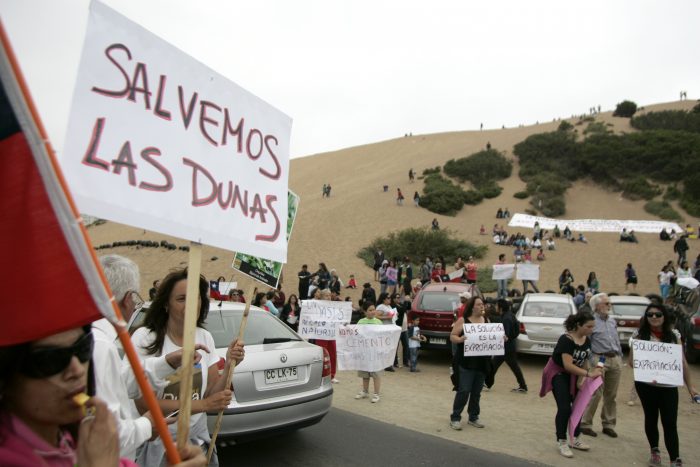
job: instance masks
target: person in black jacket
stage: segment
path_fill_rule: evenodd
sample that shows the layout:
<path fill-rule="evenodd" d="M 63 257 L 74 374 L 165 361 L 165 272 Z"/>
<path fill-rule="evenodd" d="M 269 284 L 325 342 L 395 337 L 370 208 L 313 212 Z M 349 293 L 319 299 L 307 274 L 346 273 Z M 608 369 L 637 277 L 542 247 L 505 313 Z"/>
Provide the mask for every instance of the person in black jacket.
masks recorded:
<path fill-rule="evenodd" d="M 308 296 L 308 292 L 310 283 L 310 278 L 311 274 L 308 270 L 308 267 L 305 263 L 302 267 L 302 270 L 298 273 L 299 285 L 298 287 L 299 297 L 300 300 L 306 300 Z"/>
<path fill-rule="evenodd" d="M 361 299 L 361 306 L 364 306 L 365 303 L 369 303 L 376 304 L 377 297 L 376 296 L 376 291 L 372 288 L 370 283 L 363 283 L 363 289 Z"/>
<path fill-rule="evenodd" d="M 505 353 L 503 356 L 499 355 L 493 357 L 491 374 L 487 376 L 485 383 L 487 388 L 491 388 L 495 381 L 495 375 L 502 363 L 506 362 L 515 376 L 519 386 L 511 391 L 514 392 L 526 393 L 528 389 L 521 369 L 517 361 L 516 352 L 516 339 L 520 332 L 519 328 L 519 324 L 512 311 L 510 301 L 501 298 L 497 303 L 501 316 L 506 338 L 505 347 Z"/>

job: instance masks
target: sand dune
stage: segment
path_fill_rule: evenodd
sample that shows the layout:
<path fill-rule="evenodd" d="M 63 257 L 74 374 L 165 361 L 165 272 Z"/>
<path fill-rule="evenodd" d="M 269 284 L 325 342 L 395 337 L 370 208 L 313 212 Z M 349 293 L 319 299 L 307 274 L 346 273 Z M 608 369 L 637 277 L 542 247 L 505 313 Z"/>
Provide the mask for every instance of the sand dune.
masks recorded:
<path fill-rule="evenodd" d="M 290 243 L 283 287 L 288 293 L 297 289 L 296 273 L 305 262 L 313 271 L 321 261 L 338 271 L 344 282 L 352 272 L 360 284 L 372 278 L 372 273 L 355 254 L 375 238 L 394 230 L 428 225 L 435 216 L 443 228 L 449 228 L 459 237 L 475 243 L 489 245 L 489 250 L 481 265 L 493 264 L 501 251 L 512 257 L 512 249 L 490 245 L 490 237 L 477 234 L 482 223 L 489 230 L 497 221 L 495 214 L 498 208 L 508 207 L 513 214 L 529 208 L 528 201 L 513 198 L 514 193 L 524 188 L 524 183 L 519 179 L 517 162 L 511 177 L 500 183 L 504 190 L 500 196 L 475 206 L 466 206 L 456 217 L 440 216 L 412 205 L 413 191 L 422 192 L 423 181 L 408 182 L 408 171 L 411 167 L 420 175 L 424 169 L 444 164 L 449 159 L 466 156 L 484 148 L 488 142 L 511 157 L 513 145 L 536 133 L 554 131 L 560 122 L 550 122 L 517 128 L 483 131 L 467 131 L 405 137 L 292 160 L 290 171 L 290 188 L 301 196 L 300 208 Z M 619 243 L 616 233 L 589 233 L 589 245 L 558 243 L 556 252 L 548 252 L 546 261 L 542 263 L 540 289 L 556 289 L 557 277 L 564 268 L 570 268 L 577 283 L 584 283 L 589 271 L 596 271 L 604 291 L 624 291 L 624 269 L 627 262 L 633 262 L 639 276 L 638 292 L 657 292 L 656 274 L 663 263 L 674 257 L 671 242 L 660 242 L 655 234 L 640 234 L 640 244 Z M 605 191 L 590 181 L 575 183 L 567 193 L 567 218 L 656 219 L 643 210 L 644 201 L 631 201 L 621 198 L 620 194 Z M 186 265 L 187 254 L 180 251 L 120 247 L 99 252 L 115 252 L 133 258 L 141 267 L 144 293 L 152 281 L 163 276 L 169 268 Z M 109 222 L 89 229 L 94 245 L 132 239 L 168 240 L 183 246 L 187 241 Z M 235 275 L 230 266 L 233 253 L 205 246 L 202 267 L 204 275 L 212 278 Z M 634 131 L 626 119 L 612 117 L 611 112 L 603 112 L 596 119 L 612 123 L 616 132 Z M 673 109 L 691 109 L 694 100 L 647 106 L 645 111 Z M 395 204 L 396 187 L 403 191 L 407 201 L 400 207 Z M 321 189 L 324 182 L 332 185 L 331 198 L 322 198 Z M 252 282 L 236 272 L 235 278 L 246 291 Z M 690 242 L 689 259 L 698 255 L 697 240 Z M 697 226 L 699 220 L 683 213 L 687 223 Z M 349 294 L 359 299 L 359 290 Z M 389 192 L 381 191 L 384 184 L 389 186 Z M 581 132 L 586 125 L 575 126 Z"/>

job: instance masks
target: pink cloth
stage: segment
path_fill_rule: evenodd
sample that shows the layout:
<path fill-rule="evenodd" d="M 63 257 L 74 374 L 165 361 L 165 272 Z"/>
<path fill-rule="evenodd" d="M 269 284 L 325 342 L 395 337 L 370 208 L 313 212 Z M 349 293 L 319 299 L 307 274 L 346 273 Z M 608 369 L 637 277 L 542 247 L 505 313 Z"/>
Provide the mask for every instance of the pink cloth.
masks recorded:
<path fill-rule="evenodd" d="M 552 390 L 552 381 L 553 377 L 560 373 L 566 373 L 568 374 L 564 368 L 560 366 L 550 357 L 543 371 L 541 384 L 540 397 L 543 397 Z M 570 392 L 572 396 L 576 394 L 576 376 L 572 374 L 570 377 Z"/>
<path fill-rule="evenodd" d="M 603 381 L 601 377 L 597 377 L 595 378 L 585 378 L 584 382 L 576 395 L 572 408 L 572 409 L 568 424 L 570 441 L 573 443 L 575 429 L 582 417 L 595 391 L 602 385 Z"/>

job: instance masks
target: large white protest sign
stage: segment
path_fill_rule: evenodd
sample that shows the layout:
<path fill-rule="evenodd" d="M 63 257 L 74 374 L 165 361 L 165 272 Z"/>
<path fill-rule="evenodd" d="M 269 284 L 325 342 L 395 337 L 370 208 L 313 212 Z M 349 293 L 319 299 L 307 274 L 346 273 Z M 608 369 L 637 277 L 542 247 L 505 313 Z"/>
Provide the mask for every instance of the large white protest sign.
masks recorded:
<path fill-rule="evenodd" d="M 268 104 L 100 2 L 93 0 L 74 94 L 64 150 L 60 155 L 60 163 L 81 212 L 198 242 L 286 263 L 287 243 L 285 235 L 291 119 Z"/>
<path fill-rule="evenodd" d="M 492 280 L 505 280 L 510 279 L 513 277 L 515 269 L 515 264 L 494 264 L 493 267 Z"/>
<path fill-rule="evenodd" d="M 538 281 L 540 274 L 540 269 L 538 264 L 527 263 L 517 264 L 516 273 L 516 279 L 521 280 Z"/>
<path fill-rule="evenodd" d="M 464 323 L 464 334 L 466 338 L 464 345 L 464 356 L 504 355 L 505 350 L 504 329 L 502 323 L 484 323 L 478 324 Z"/>
<path fill-rule="evenodd" d="M 341 325 L 349 323 L 351 319 L 352 311 L 352 303 L 344 301 L 304 300 L 301 304 L 301 310 L 298 331 L 301 337 L 306 338 L 326 340 L 335 340 L 337 336 L 337 328 Z"/>
<path fill-rule="evenodd" d="M 339 370 L 379 371 L 392 365 L 396 354 L 401 328 L 395 325 L 348 325 L 339 328 L 336 342 L 337 362 Z"/>
<path fill-rule="evenodd" d="M 538 222 L 541 228 L 551 230 L 557 225 L 562 232 L 567 225 L 573 232 L 621 232 L 625 227 L 628 231 L 633 230 L 636 232 L 659 233 L 664 228 L 668 231 L 675 230 L 677 233 L 683 231 L 677 223 L 671 222 L 644 220 L 589 219 L 572 219 L 568 220 L 551 218 L 517 213 L 513 215 L 508 224 L 511 227 L 522 227 L 533 228 L 535 223 Z"/>
<path fill-rule="evenodd" d="M 677 344 L 631 339 L 630 342 L 630 348 L 633 353 L 633 362 L 634 380 L 642 382 L 654 382 L 667 385 L 676 386 L 683 386 L 683 365 L 682 346 Z"/>

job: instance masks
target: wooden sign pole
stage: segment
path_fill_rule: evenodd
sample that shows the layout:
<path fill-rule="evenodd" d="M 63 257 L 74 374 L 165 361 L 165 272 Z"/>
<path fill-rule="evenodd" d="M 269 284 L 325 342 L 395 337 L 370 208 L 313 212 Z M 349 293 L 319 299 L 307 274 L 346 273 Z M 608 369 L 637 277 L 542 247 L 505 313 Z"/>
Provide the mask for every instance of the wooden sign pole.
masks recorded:
<path fill-rule="evenodd" d="M 198 315 L 198 306 L 201 299 L 199 291 L 202 249 L 201 243 L 190 242 L 187 278 L 185 320 L 183 334 L 181 377 L 179 398 L 180 402 L 180 412 L 178 417 L 177 440 L 178 449 L 184 448 L 188 442 L 189 438 L 192 398 L 192 385 L 194 353 L 194 340 Z"/>

